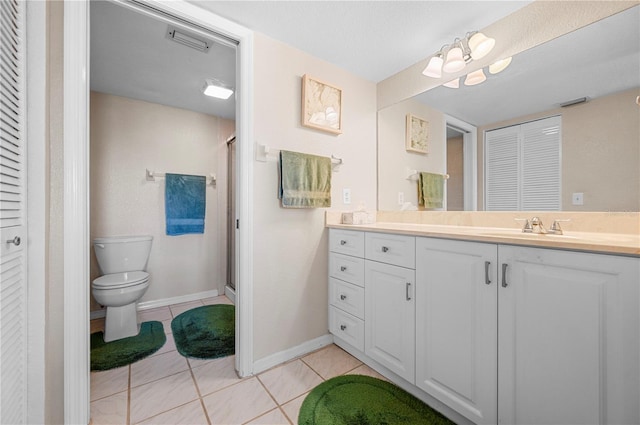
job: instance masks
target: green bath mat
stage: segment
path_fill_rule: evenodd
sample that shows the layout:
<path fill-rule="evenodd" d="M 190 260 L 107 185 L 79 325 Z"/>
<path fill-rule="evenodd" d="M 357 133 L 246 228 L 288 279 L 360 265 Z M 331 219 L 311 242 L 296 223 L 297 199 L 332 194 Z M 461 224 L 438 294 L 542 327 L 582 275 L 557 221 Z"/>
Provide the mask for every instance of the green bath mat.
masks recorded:
<path fill-rule="evenodd" d="M 146 357 L 156 352 L 164 345 L 166 338 L 162 323 L 157 321 L 150 321 L 141 324 L 140 331 L 138 335 L 105 343 L 103 337 L 103 331 L 91 334 L 90 343 L 91 350 L 90 354 L 91 370 L 98 371 L 107 370 L 127 365 Z"/>
<path fill-rule="evenodd" d="M 346 375 L 332 378 L 315 387 L 304 400 L 300 410 L 298 421 L 299 425 L 396 425 L 400 424 L 451 425 L 455 424 L 410 394 L 398 387 L 388 382 L 368 376 L 356 375 Z"/>
<path fill-rule="evenodd" d="M 212 305 L 194 308 L 179 315 L 172 320 L 171 327 L 178 352 L 184 356 L 205 359 L 218 358 L 234 354 L 235 348 L 235 306 L 226 304 Z"/>

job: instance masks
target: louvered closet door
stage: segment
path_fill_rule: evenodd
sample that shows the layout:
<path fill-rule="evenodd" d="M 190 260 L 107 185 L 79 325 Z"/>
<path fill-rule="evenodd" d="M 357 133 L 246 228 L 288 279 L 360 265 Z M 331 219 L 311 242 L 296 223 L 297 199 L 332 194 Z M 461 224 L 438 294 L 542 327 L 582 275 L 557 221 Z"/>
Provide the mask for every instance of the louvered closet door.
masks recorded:
<path fill-rule="evenodd" d="M 518 210 L 520 201 L 518 160 L 519 156 L 519 139 L 520 135 L 519 126 L 514 126 L 486 132 L 485 137 L 485 210 L 490 211 L 499 211 Z"/>
<path fill-rule="evenodd" d="M 0 6 L 0 247 L 0 424 L 18 424 L 26 422 L 26 360 L 27 356 L 26 289 L 26 277 L 25 174 L 24 129 L 25 93 L 23 81 L 24 71 L 23 63 L 24 51 L 24 0 L 1 0 Z"/>
<path fill-rule="evenodd" d="M 560 170 L 561 172 L 560 161 L 561 120 L 558 116 L 522 124 L 521 129 L 523 137 L 522 152 L 522 210 L 560 210 L 561 203 Z"/>

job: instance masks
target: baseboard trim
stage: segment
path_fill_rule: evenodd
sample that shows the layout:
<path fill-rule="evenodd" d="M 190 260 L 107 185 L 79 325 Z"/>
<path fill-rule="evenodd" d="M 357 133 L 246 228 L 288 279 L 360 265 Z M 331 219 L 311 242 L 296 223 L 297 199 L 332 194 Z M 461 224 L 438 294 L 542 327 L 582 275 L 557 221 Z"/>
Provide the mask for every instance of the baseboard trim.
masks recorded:
<path fill-rule="evenodd" d="M 320 337 L 305 342 L 297 346 L 273 354 L 254 362 L 253 367 L 253 373 L 257 374 L 278 365 L 301 356 L 305 355 L 318 349 L 333 343 L 333 335 L 327 334 Z"/>
<path fill-rule="evenodd" d="M 212 290 L 191 294 L 168 298 L 161 299 L 142 302 L 137 304 L 137 311 L 141 311 L 176 304 L 200 300 L 202 299 L 215 297 L 219 295 L 218 290 Z M 92 311 L 90 314 L 90 319 L 92 320 L 105 317 L 105 309 Z"/>
<path fill-rule="evenodd" d="M 225 286 L 224 293 L 232 302 L 235 306 L 236 302 L 236 294 L 234 289 L 229 286 Z"/>

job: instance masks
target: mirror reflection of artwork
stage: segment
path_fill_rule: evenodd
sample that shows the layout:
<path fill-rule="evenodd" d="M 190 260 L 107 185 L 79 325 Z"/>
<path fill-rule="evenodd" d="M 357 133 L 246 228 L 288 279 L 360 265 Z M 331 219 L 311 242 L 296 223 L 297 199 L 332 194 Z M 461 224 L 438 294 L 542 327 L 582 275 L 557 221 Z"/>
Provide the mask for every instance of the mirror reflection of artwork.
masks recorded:
<path fill-rule="evenodd" d="M 305 74 L 302 79 L 302 125 L 336 134 L 342 134 L 341 130 L 342 90 L 329 84 L 320 81 Z"/>
<path fill-rule="evenodd" d="M 406 150 L 408 151 L 426 154 L 428 152 L 429 130 L 429 124 L 427 121 L 415 116 L 411 114 L 407 114 L 406 121 Z"/>

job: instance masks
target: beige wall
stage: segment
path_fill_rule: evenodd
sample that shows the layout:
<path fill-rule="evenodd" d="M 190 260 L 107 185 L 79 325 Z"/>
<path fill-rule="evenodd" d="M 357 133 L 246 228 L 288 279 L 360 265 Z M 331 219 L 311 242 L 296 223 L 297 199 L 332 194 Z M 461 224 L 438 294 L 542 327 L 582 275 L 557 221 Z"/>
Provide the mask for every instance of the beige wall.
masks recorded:
<path fill-rule="evenodd" d="M 147 269 L 151 276 L 150 286 L 140 301 L 151 301 L 218 289 L 221 294 L 225 281 L 225 251 L 220 251 L 221 230 L 226 218 L 226 169 L 221 174 L 218 169 L 219 162 L 226 161 L 226 139 L 233 130 L 233 123 L 213 116 L 127 98 L 92 92 L 91 97 L 90 173 L 91 177 L 91 237 L 122 235 L 152 235 L 154 239 Z M 160 178 L 153 182 L 145 180 L 145 168 L 161 173 L 179 173 L 201 175 L 217 174 L 218 180 L 216 187 L 206 186 L 205 233 L 176 236 L 167 236 L 165 230 L 164 179 Z M 93 251 L 91 249 L 91 279 L 100 275 Z M 94 301 L 92 309 L 99 308 Z"/>
<path fill-rule="evenodd" d="M 484 131 L 556 115 L 562 116 L 562 211 L 640 211 L 640 107 L 634 102 L 640 91 L 636 88 L 600 98 L 581 104 L 565 108 L 560 108 L 485 126 L 478 129 L 478 176 L 479 188 L 478 195 L 479 209 L 483 209 L 483 193 L 484 153 L 483 138 Z M 574 192 L 584 192 L 584 206 L 572 205 L 571 196 Z"/>
<path fill-rule="evenodd" d="M 285 149 L 327 156 L 334 155 L 343 158 L 344 164 L 332 174 L 332 210 L 353 210 L 361 201 L 370 209 L 375 209 L 376 193 L 376 86 L 337 67 L 260 34 L 256 34 L 254 50 L 254 141 L 278 149 Z M 277 198 L 277 162 L 272 160 L 267 162 L 254 162 L 254 325 L 254 361 L 287 349 L 328 333 L 327 300 L 327 232 L 324 226 L 324 209 L 282 209 Z M 306 73 L 343 89 L 343 134 L 338 136 L 304 127 L 300 123 L 301 77 Z M 351 188 L 352 205 L 342 205 L 342 188 Z"/>
<path fill-rule="evenodd" d="M 399 210 L 398 192 L 404 192 L 404 201 L 418 206 L 417 180 L 407 180 L 407 169 L 435 173 L 446 173 L 446 126 L 444 114 L 413 99 L 409 99 L 379 111 L 378 120 L 378 210 Z M 429 153 L 425 155 L 405 150 L 406 116 L 409 112 L 429 122 Z"/>

